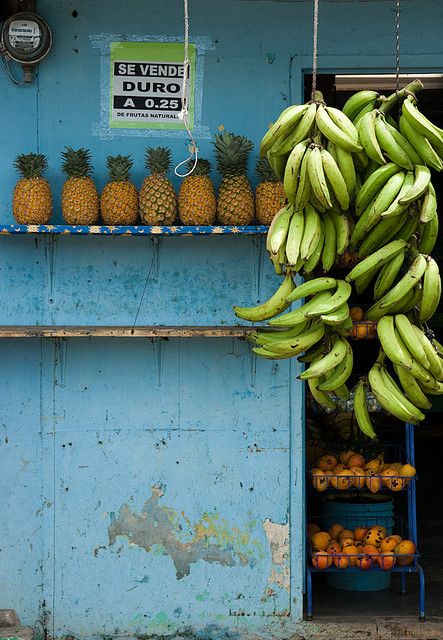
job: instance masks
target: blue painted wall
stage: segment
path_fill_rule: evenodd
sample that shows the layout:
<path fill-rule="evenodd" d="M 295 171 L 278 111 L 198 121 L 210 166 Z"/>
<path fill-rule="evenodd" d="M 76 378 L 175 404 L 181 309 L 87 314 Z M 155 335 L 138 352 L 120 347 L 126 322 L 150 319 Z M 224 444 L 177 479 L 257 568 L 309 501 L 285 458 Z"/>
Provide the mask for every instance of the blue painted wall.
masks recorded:
<path fill-rule="evenodd" d="M 254 629 L 262 636 L 286 636 L 296 629 L 302 610 L 302 403 L 297 364 L 255 361 L 246 343 L 234 340 L 76 340 L 61 341 L 13 340 L 1 343 L 0 498 L 3 506 L 0 533 L 1 607 L 14 607 L 25 624 L 40 622 L 54 635 L 121 636 L 188 631 L 188 637 L 241 638 Z M 231 306 L 266 298 L 277 284 L 264 254 L 263 241 L 252 238 L 61 238 L 2 237 L 0 255 L 1 297 L 0 324 L 131 324 L 137 316 L 140 324 L 233 324 Z M 91 37 L 180 36 L 182 28 L 181 2 L 161 1 L 104 2 L 41 0 L 38 7 L 54 29 L 54 48 L 32 87 L 16 88 L 0 73 L 1 156 L 0 201 L 3 222 L 11 222 L 10 199 L 15 178 L 10 163 L 19 152 L 38 149 L 48 155 L 57 211 L 61 185 L 60 152 L 65 144 L 91 147 L 98 186 L 105 184 L 104 164 L 107 153 L 132 153 L 136 161 L 134 176 L 138 185 L 143 180 L 143 147 L 165 139 L 95 135 L 100 118 L 100 70 L 107 65 L 106 55 L 92 45 Z M 311 2 L 191 1 L 191 35 L 209 39 L 214 47 L 204 57 L 202 124 L 215 131 L 220 124 L 251 137 L 257 143 L 267 125 L 289 101 L 300 101 L 303 71 L 310 68 Z M 321 2 L 319 60 L 321 70 L 393 70 L 393 2 L 325 2 Z M 441 3 L 402 1 L 402 63 L 405 70 L 442 70 L 440 27 L 443 17 Z M 188 151 L 184 137 L 169 141 L 177 161 Z M 212 155 L 209 139 L 198 141 L 203 155 Z"/>

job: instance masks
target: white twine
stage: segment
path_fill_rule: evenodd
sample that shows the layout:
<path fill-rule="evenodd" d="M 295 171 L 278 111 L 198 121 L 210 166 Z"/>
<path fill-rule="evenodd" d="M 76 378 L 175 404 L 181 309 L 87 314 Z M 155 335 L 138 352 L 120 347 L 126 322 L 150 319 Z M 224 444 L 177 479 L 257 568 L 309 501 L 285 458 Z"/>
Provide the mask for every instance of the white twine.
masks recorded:
<path fill-rule="evenodd" d="M 311 100 L 315 100 L 315 96 L 317 84 L 318 53 L 318 17 L 319 7 L 318 0 L 314 0 L 314 6 L 313 29 L 313 56 L 312 79 L 312 85 Z"/>
<path fill-rule="evenodd" d="M 190 67 L 189 56 L 189 23 L 188 0 L 184 0 L 184 24 L 185 28 L 184 33 L 184 57 L 183 70 L 182 107 L 180 114 L 180 118 L 183 120 L 185 127 L 190 139 L 189 151 L 190 153 L 189 157 L 184 160 L 177 165 L 174 170 L 175 175 L 183 178 L 192 174 L 196 167 L 198 159 L 198 148 L 190 128 L 188 117 L 189 111 L 187 95 L 188 85 L 188 76 Z M 183 174 L 179 171 L 180 167 L 187 165 L 190 160 L 194 159 L 192 168 L 188 172 Z"/>

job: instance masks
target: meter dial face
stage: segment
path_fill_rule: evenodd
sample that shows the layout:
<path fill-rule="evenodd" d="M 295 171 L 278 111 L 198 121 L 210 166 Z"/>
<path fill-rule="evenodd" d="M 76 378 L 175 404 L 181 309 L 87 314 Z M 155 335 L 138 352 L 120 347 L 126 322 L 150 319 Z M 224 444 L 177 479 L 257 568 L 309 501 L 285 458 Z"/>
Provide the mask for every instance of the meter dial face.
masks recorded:
<path fill-rule="evenodd" d="M 42 33 L 38 23 L 32 20 L 19 20 L 15 19 L 10 22 L 8 32 L 10 46 L 15 52 L 23 54 L 29 54 L 38 50 L 41 43 Z"/>

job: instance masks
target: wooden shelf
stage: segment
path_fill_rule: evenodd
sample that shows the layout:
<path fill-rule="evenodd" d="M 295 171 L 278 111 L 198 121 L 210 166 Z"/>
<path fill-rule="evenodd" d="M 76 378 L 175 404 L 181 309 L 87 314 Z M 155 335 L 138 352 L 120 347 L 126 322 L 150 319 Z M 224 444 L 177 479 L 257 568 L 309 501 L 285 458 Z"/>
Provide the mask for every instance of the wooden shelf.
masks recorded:
<path fill-rule="evenodd" d="M 200 337 L 213 338 L 221 338 L 232 337 L 243 338 L 254 331 L 257 327 L 241 326 L 138 326 L 134 327 L 128 326 L 23 326 L 12 326 L 2 325 L 0 329 L 0 338 L 43 338 L 106 337 L 129 338 L 171 338 L 175 337 L 184 338 Z"/>
<path fill-rule="evenodd" d="M 179 225 L 173 226 L 107 226 L 103 225 L 83 226 L 77 226 L 57 224 L 53 225 L 28 225 L 9 224 L 0 226 L 0 234 L 7 235 L 22 235 L 26 234 L 49 235 L 66 235 L 121 236 L 194 236 L 225 235 L 257 235 L 267 233 L 268 226 L 183 226 Z"/>

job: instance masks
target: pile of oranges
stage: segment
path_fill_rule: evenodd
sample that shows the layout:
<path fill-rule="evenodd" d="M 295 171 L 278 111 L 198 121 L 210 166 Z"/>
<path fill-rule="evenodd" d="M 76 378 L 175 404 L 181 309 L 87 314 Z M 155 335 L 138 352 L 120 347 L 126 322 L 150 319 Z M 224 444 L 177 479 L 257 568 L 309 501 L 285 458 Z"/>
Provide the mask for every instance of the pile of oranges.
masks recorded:
<path fill-rule="evenodd" d="M 342 451 L 337 458 L 334 454 L 325 454 L 318 458 L 316 465 L 312 470 L 312 485 L 314 489 L 320 492 L 324 491 L 329 487 L 339 490 L 348 490 L 352 488 L 368 490 L 372 493 L 377 493 L 384 487 L 394 492 L 403 490 L 416 474 L 416 469 L 412 465 L 399 462 L 385 463 L 382 454 L 371 460 L 366 461 L 362 454 L 351 451 Z"/>
<path fill-rule="evenodd" d="M 407 567 L 413 563 L 416 546 L 413 541 L 404 539 L 398 535 L 387 535 L 386 527 L 379 525 L 364 527 L 357 527 L 351 531 L 340 524 L 333 524 L 328 531 L 322 531 L 318 525 L 309 522 L 307 526 L 307 533 L 311 548 L 312 564 L 316 569 L 325 570 L 333 565 L 339 569 L 346 569 L 350 567 L 357 567 L 364 571 L 376 566 L 385 571 L 391 570 L 396 564 Z"/>

